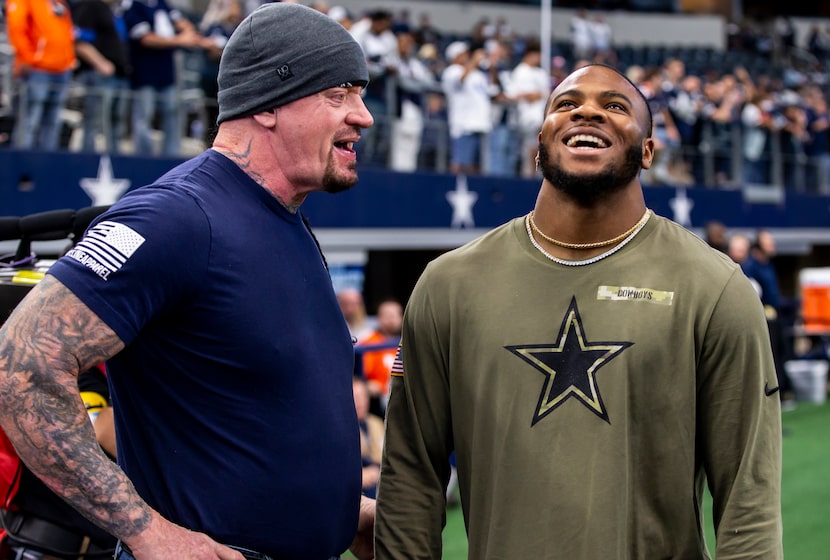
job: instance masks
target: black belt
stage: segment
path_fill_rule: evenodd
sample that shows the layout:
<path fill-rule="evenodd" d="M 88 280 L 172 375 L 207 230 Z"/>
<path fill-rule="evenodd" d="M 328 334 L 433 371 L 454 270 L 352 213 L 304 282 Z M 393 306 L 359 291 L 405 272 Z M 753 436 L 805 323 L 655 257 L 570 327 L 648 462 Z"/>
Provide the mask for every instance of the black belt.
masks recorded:
<path fill-rule="evenodd" d="M 10 545 L 20 545 L 38 550 L 47 554 L 69 558 L 75 558 L 82 557 L 87 559 L 111 557 L 115 546 L 102 546 L 92 541 L 90 537 L 43 519 L 18 512 L 3 510 L 0 514 L 3 518 L 3 524 L 8 534 Z"/>

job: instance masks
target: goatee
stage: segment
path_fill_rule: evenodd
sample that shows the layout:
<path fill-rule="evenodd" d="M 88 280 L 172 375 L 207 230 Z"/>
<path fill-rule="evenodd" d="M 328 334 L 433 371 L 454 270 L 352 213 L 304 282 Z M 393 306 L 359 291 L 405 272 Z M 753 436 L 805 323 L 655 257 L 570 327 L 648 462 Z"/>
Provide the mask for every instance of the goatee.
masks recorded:
<path fill-rule="evenodd" d="M 325 172 L 322 183 L 323 189 L 324 192 L 333 193 L 339 193 L 350 189 L 357 184 L 357 177 L 351 177 L 345 178 L 337 175 L 333 165 L 330 162 Z M 350 169 L 355 169 L 357 165 L 353 165 Z"/>
<path fill-rule="evenodd" d="M 622 166 L 615 168 L 614 164 L 610 163 L 604 168 L 593 174 L 577 174 L 567 171 L 560 163 L 551 161 L 550 153 L 544 144 L 540 142 L 539 147 L 539 162 L 543 177 L 557 189 L 571 198 L 579 205 L 585 207 L 591 206 L 604 197 L 622 189 L 632 181 L 639 173 L 642 167 L 643 150 L 642 145 L 637 144 L 633 145 L 627 150 Z"/>

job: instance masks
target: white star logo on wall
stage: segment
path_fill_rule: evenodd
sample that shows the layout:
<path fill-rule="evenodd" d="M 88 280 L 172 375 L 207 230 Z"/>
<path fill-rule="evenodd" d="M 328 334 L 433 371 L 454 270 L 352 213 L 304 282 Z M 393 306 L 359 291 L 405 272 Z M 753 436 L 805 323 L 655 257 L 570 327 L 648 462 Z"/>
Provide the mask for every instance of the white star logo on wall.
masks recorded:
<path fill-rule="evenodd" d="M 446 198 L 453 209 L 451 225 L 452 228 L 471 228 L 475 227 L 472 209 L 478 198 L 478 194 L 468 189 L 466 178 L 464 175 L 458 175 L 456 179 L 456 187 L 454 191 L 447 191 Z"/>
<path fill-rule="evenodd" d="M 99 161 L 98 174 L 96 178 L 84 178 L 80 179 L 80 186 L 92 200 L 92 206 L 104 206 L 111 205 L 117 201 L 129 188 L 131 183 L 129 179 L 114 179 L 111 161 L 109 155 L 102 155 Z"/>
<path fill-rule="evenodd" d="M 687 197 L 685 188 L 678 188 L 676 191 L 676 196 L 669 201 L 669 204 L 673 212 L 673 220 L 677 223 L 687 228 L 692 226 L 691 215 L 691 211 L 694 206 L 694 201 Z"/>

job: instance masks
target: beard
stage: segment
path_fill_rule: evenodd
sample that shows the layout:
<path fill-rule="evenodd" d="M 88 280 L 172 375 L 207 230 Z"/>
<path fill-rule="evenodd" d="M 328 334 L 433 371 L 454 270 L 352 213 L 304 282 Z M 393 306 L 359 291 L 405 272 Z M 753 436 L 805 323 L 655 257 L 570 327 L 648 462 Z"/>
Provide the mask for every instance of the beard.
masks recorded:
<path fill-rule="evenodd" d="M 331 158 L 329 159 L 324 174 L 322 184 L 324 192 L 331 193 L 339 193 L 351 189 L 357 183 L 358 179 L 356 173 L 345 176 L 339 175 Z M 349 167 L 350 171 L 356 171 L 356 163 L 352 163 Z"/>
<path fill-rule="evenodd" d="M 634 144 L 626 152 L 622 166 L 617 166 L 612 162 L 599 171 L 593 174 L 577 174 L 566 171 L 560 163 L 551 161 L 550 153 L 544 144 L 540 142 L 539 147 L 539 162 L 543 177 L 562 193 L 570 197 L 578 204 L 583 207 L 592 206 L 603 197 L 623 189 L 627 185 L 638 175 L 642 167 L 643 150 L 642 145 Z"/>

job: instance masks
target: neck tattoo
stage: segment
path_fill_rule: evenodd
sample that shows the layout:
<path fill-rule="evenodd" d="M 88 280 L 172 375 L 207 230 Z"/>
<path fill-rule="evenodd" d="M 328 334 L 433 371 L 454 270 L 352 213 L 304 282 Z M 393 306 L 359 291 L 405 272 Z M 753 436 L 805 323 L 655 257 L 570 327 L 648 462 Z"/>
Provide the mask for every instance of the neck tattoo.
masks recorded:
<path fill-rule="evenodd" d="M 525 216 L 525 227 L 529 238 L 534 247 L 548 259 L 559 264 L 567 266 L 582 266 L 592 264 L 608 257 L 620 250 L 632 240 L 642 229 L 646 224 L 652 214 L 651 210 L 647 209 L 643 216 L 635 226 L 611 242 L 601 242 L 593 247 L 602 247 L 619 241 L 619 243 L 606 252 L 595 256 L 585 260 L 575 261 L 563 259 L 554 256 L 547 252 L 539 243 L 534 236 L 534 232 L 538 233 L 541 237 L 557 245 L 561 245 L 559 242 L 553 241 L 542 234 L 535 227 L 533 223 L 532 212 Z M 564 247 L 571 248 L 591 248 L 583 245 L 591 245 L 593 244 L 575 244 L 583 246 L 579 247 L 569 247 L 570 244 L 565 244 Z"/>

